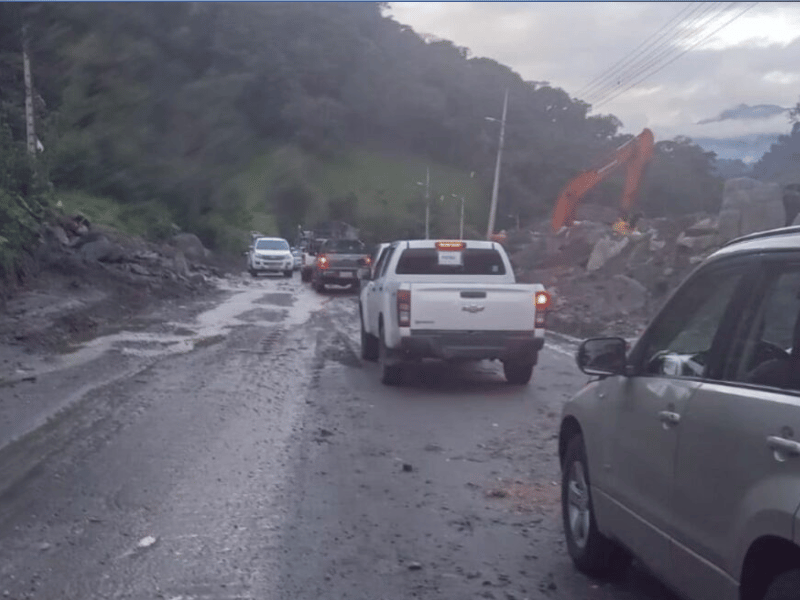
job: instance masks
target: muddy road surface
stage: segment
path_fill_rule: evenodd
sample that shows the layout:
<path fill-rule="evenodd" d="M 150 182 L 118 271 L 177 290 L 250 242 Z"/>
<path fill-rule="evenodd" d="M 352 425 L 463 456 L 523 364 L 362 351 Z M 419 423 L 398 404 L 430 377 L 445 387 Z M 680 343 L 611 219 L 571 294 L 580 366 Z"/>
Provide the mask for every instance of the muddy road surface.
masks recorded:
<path fill-rule="evenodd" d="M 575 572 L 564 548 L 560 516 L 556 435 L 561 404 L 587 381 L 576 369 L 569 341 L 551 336 L 529 387 L 506 385 L 499 363 L 482 363 L 454 370 L 433 362 L 409 373 L 399 389 L 381 386 L 376 365 L 359 360 L 356 294 L 344 291 L 317 295 L 296 276 L 292 280 L 264 277 L 253 281 L 234 277 L 223 282 L 224 294 L 209 304 L 182 307 L 186 316 L 153 313 L 134 329 L 91 341 L 70 354 L 35 363 L 26 377 L 0 388 L 0 597 L 45 600 L 127 599 L 396 600 L 526 599 L 675 600 L 649 576 L 635 567 L 621 584 L 595 582 Z"/>

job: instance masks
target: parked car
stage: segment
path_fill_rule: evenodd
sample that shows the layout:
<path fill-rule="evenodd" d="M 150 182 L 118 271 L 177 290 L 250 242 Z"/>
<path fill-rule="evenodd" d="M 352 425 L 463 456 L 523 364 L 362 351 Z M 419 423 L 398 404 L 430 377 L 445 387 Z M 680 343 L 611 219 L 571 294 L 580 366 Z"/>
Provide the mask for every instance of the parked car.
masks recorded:
<path fill-rule="evenodd" d="M 622 574 L 633 556 L 676 592 L 689 600 L 783 600 L 800 598 L 800 227 L 790 227 L 740 237 L 709 256 L 677 289 L 628 352 L 622 338 L 592 338 L 581 343 L 576 358 L 580 370 L 594 378 L 563 408 L 558 447 L 562 470 L 562 513 L 568 552 L 578 569 L 596 577 Z"/>
<path fill-rule="evenodd" d="M 513 384 L 528 384 L 544 342 L 546 309 L 550 298 L 541 284 L 517 284 L 508 255 L 499 243 L 479 240 L 455 241 L 408 240 L 395 242 L 384 249 L 372 273 L 361 275 L 369 279 L 361 290 L 359 302 L 362 356 L 366 360 L 377 360 L 381 366 L 381 379 L 384 384 L 395 385 L 401 382 L 403 367 L 419 359 L 472 360 L 497 359 L 502 361 L 506 379 Z"/>
<path fill-rule="evenodd" d="M 324 291 L 326 285 L 332 284 L 337 285 L 345 285 L 352 288 L 359 288 L 359 269 L 367 265 L 369 257 L 366 247 L 360 240 L 346 239 L 332 239 L 324 242 L 319 248 L 312 274 L 312 286 L 318 292 Z"/>
<path fill-rule="evenodd" d="M 294 269 L 294 261 L 288 241 L 282 238 L 268 237 L 255 237 L 247 254 L 247 269 L 254 278 L 261 272 L 283 273 L 285 277 L 291 277 Z"/>

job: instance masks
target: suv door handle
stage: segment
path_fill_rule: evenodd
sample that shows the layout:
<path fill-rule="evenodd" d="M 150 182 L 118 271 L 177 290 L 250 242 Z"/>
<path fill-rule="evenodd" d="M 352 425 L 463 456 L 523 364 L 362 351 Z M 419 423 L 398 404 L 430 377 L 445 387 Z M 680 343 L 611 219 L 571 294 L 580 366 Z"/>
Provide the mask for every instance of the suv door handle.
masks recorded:
<path fill-rule="evenodd" d="M 658 414 L 660 420 L 664 423 L 670 425 L 677 425 L 680 420 L 680 414 L 670 411 L 660 411 Z"/>
<path fill-rule="evenodd" d="M 767 445 L 773 450 L 782 452 L 790 456 L 800 456 L 800 443 L 784 438 L 777 436 L 767 436 Z"/>

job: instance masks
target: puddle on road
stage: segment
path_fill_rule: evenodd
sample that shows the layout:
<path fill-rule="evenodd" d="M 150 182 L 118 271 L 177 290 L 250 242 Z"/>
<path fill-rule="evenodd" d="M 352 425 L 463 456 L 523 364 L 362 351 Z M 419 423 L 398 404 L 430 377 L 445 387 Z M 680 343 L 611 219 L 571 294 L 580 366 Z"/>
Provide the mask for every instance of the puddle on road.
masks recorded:
<path fill-rule="evenodd" d="M 232 328 L 259 323 L 279 323 L 286 327 L 300 325 L 306 322 L 313 312 L 323 309 L 326 298 L 315 293 L 306 286 L 282 280 L 261 279 L 248 285 L 241 280 L 224 280 L 218 284 L 219 290 L 231 292 L 231 296 L 215 307 L 199 315 L 193 321 L 167 323 L 161 326 L 168 332 L 124 331 L 95 339 L 83 344 L 75 351 L 56 357 L 52 364 L 37 370 L 39 374 L 77 366 L 95 359 L 109 351 L 116 351 L 128 356 L 151 358 L 185 353 L 209 344 L 207 340 L 222 341 Z M 282 307 L 276 310 L 264 308 L 264 304 Z"/>

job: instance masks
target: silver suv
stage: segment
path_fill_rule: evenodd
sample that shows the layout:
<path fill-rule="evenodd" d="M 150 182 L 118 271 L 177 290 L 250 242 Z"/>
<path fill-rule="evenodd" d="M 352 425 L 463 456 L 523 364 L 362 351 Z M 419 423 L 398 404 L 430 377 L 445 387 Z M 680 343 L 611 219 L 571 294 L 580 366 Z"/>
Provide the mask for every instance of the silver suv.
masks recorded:
<path fill-rule="evenodd" d="M 738 238 L 711 255 L 677 289 L 629 352 L 622 338 L 594 338 L 582 342 L 576 358 L 581 371 L 595 377 L 564 407 L 559 436 L 559 452 L 562 468 L 562 512 L 568 551 L 578 569 L 593 576 L 621 575 L 634 557 L 678 594 L 692 600 L 800 600 L 800 294 L 800 227 L 789 227 Z"/>

